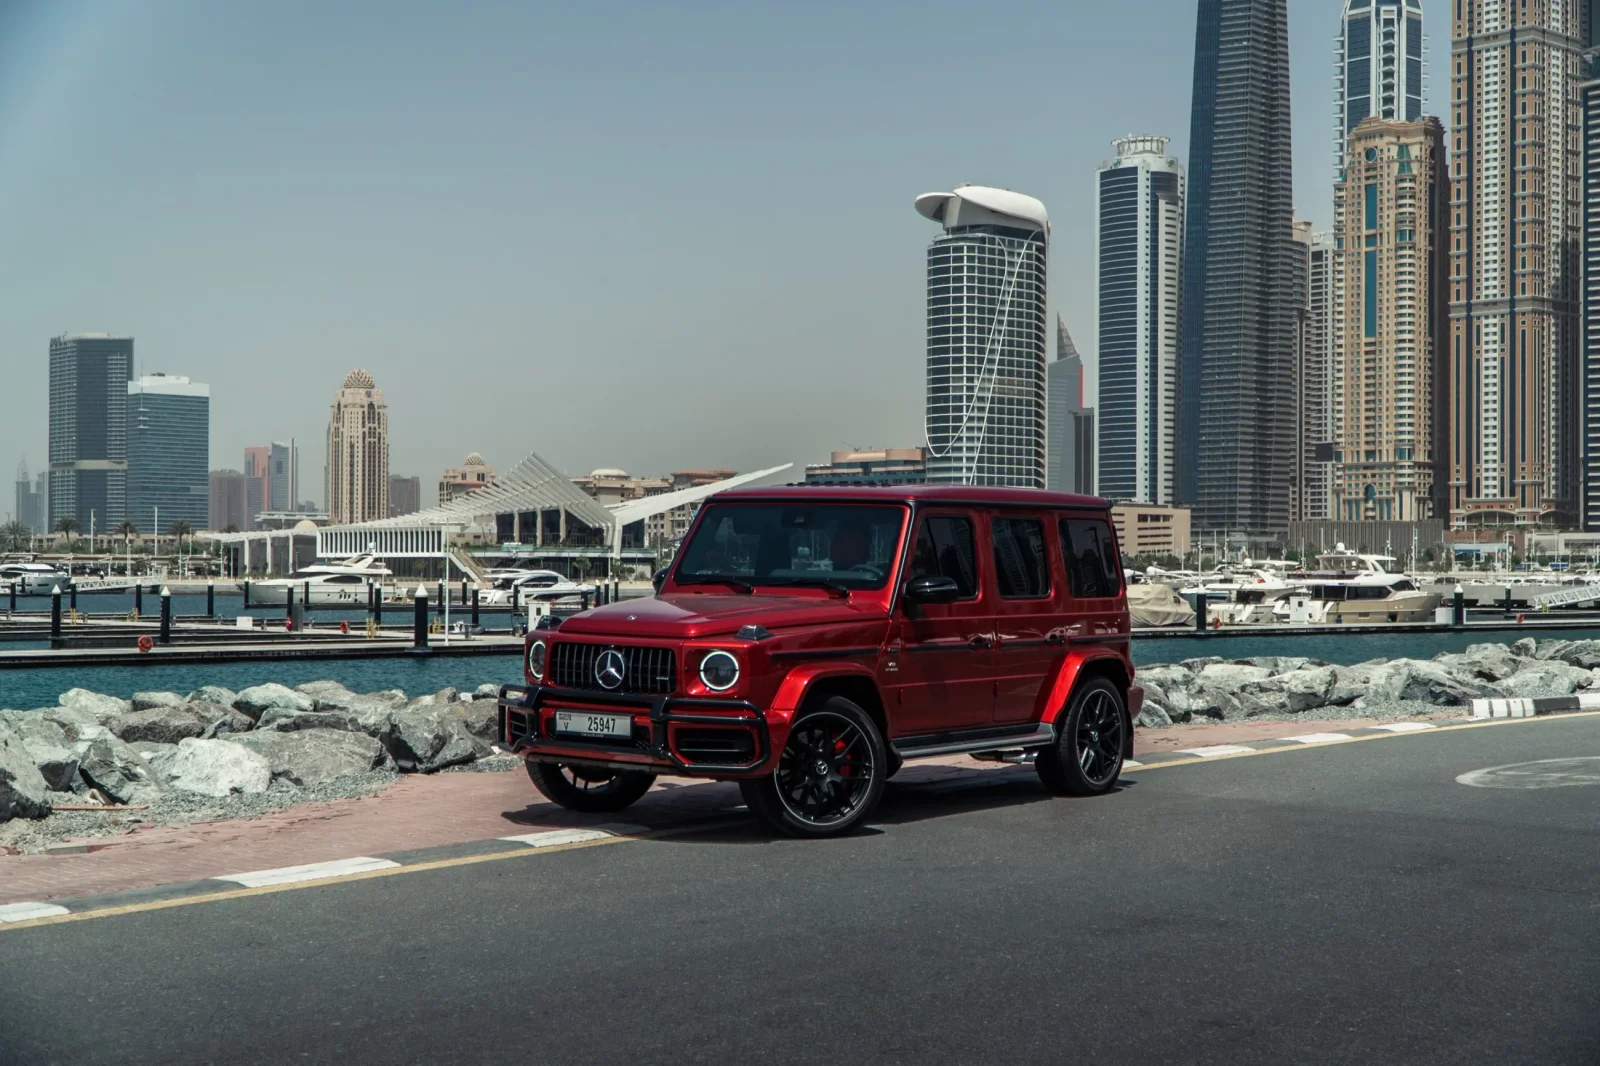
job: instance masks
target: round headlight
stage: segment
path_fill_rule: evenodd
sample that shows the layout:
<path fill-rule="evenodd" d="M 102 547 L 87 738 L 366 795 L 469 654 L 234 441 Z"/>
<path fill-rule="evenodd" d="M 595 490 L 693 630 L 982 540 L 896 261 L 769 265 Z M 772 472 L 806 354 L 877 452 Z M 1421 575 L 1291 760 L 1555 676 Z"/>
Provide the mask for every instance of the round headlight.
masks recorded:
<path fill-rule="evenodd" d="M 545 673 L 547 653 L 547 648 L 544 640 L 536 640 L 529 645 L 527 652 L 527 669 L 530 676 L 536 680 L 542 680 Z"/>
<path fill-rule="evenodd" d="M 713 651 L 702 659 L 699 670 L 700 679 L 708 689 L 718 692 L 726 691 L 734 687 L 739 680 L 740 668 L 738 660 L 727 651 Z"/>

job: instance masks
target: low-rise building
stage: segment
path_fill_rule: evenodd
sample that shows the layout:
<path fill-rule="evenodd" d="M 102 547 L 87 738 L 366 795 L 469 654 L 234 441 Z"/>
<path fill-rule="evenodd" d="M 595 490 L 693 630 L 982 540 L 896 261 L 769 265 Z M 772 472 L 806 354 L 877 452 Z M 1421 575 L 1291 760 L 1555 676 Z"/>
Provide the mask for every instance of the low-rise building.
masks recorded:
<path fill-rule="evenodd" d="M 805 479 L 806 484 L 860 484 L 883 485 L 920 484 L 926 481 L 927 449 L 918 447 L 833 451 L 827 464 L 807 465 Z"/>
<path fill-rule="evenodd" d="M 438 486 L 438 502 L 442 505 L 467 494 L 491 487 L 495 484 L 495 470 L 489 467 L 479 453 L 469 453 L 461 466 L 446 469 L 441 476 Z"/>
<path fill-rule="evenodd" d="M 603 468 L 592 471 L 589 475 L 572 479 L 573 483 L 604 506 L 611 507 L 624 503 L 679 490 L 709 485 L 738 476 L 736 471 L 724 469 L 678 471 L 661 477 L 635 477 L 620 469 Z M 648 516 L 645 521 L 645 544 L 652 548 L 674 545 L 687 531 L 698 509 L 698 503 L 674 508 Z"/>
<path fill-rule="evenodd" d="M 1115 504 L 1110 512 L 1123 556 L 1170 555 L 1180 557 L 1190 550 L 1191 513 L 1189 509 L 1133 502 Z"/>

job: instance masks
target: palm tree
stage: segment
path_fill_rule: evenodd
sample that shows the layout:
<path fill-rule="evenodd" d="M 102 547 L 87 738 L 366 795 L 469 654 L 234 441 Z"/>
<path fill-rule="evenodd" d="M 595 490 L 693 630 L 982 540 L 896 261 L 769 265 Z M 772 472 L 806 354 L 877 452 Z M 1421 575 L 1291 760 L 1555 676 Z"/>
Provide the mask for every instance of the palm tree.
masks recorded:
<path fill-rule="evenodd" d="M 63 516 L 54 523 L 54 532 L 63 535 L 69 548 L 74 539 L 74 535 L 79 528 L 79 524 L 76 519 L 70 516 Z"/>
<path fill-rule="evenodd" d="M 31 529 L 19 521 L 12 520 L 0 526 L 0 545 L 9 550 L 20 550 L 27 547 L 31 539 Z"/>
<path fill-rule="evenodd" d="M 193 529 L 190 523 L 186 520 L 179 519 L 172 523 L 168 531 L 168 535 L 174 537 L 176 542 L 175 546 L 178 553 L 182 554 L 184 538 L 192 534 Z"/>

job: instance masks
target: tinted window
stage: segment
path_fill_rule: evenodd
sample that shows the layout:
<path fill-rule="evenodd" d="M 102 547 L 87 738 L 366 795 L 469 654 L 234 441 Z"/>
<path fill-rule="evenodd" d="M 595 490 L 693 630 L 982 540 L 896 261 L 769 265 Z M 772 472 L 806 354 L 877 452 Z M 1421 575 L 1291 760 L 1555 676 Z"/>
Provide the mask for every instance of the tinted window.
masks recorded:
<path fill-rule="evenodd" d="M 972 523 L 966 518 L 933 516 L 922 520 L 907 580 L 927 576 L 944 576 L 953 579 L 960 590 L 960 598 L 971 598 L 977 595 L 977 577 L 974 533 Z"/>
<path fill-rule="evenodd" d="M 1035 519 L 1011 518 L 996 518 L 991 520 L 991 535 L 997 584 L 1001 596 L 1007 598 L 1038 598 L 1048 596 L 1050 589 L 1048 562 L 1044 540 L 1043 523 Z"/>
<path fill-rule="evenodd" d="M 1062 519 L 1059 526 L 1061 543 L 1069 589 L 1075 598 L 1109 597 L 1117 595 L 1121 586 L 1121 569 L 1109 525 L 1102 521 L 1090 519 Z"/>
<path fill-rule="evenodd" d="M 895 564 L 905 512 L 902 507 L 813 504 L 749 504 L 711 503 L 707 508 L 689 543 L 685 545 L 673 581 L 684 585 L 721 577 L 762 585 L 840 584 L 859 589 L 882 588 Z"/>

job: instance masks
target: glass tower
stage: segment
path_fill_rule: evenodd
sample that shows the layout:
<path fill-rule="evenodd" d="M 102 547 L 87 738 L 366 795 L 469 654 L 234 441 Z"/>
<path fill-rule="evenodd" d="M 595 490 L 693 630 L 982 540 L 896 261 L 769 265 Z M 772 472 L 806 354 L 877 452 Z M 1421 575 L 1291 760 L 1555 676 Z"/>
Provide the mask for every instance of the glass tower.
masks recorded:
<path fill-rule="evenodd" d="M 1186 207 L 1177 463 L 1178 502 L 1193 505 L 1199 530 L 1273 534 L 1287 529 L 1295 425 L 1294 382 L 1295 329 L 1288 59 L 1286 0 L 1199 0 L 1191 119 L 1189 185 Z"/>
<path fill-rule="evenodd" d="M 101 332 L 52 337 L 49 348 L 49 518 L 51 527 L 64 518 L 72 518 L 81 533 L 106 530 L 125 518 L 128 456 L 127 391 L 133 364 L 133 337 L 112 337 Z"/>
<path fill-rule="evenodd" d="M 1056 333 L 1056 354 L 1047 371 L 1048 419 L 1048 469 L 1046 486 L 1049 490 L 1090 495 L 1096 493 L 1094 410 L 1084 404 L 1084 376 L 1083 363 L 1062 317 L 1058 315 Z"/>
<path fill-rule="evenodd" d="M 1335 166 L 1342 166 L 1347 138 L 1365 118 L 1375 117 L 1391 121 L 1415 121 L 1421 117 L 1424 68 L 1423 12 L 1421 0 L 1346 0 L 1336 43 L 1335 106 Z"/>
<path fill-rule="evenodd" d="M 186 377 L 152 373 L 127 384 L 128 464 L 128 507 L 126 516 L 141 532 L 162 534 L 182 519 L 194 530 L 208 529 L 210 489 L 209 466 L 209 385 L 192 382 Z"/>
<path fill-rule="evenodd" d="M 1043 203 L 1031 197 L 1002 189 L 965 185 L 952 192 L 923 194 L 915 200 L 919 213 L 942 224 L 946 231 L 928 246 L 926 424 L 929 452 L 927 471 L 929 482 L 1044 488 L 1046 481 L 1046 272 L 1049 224 Z"/>

